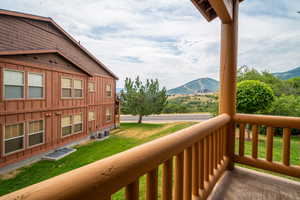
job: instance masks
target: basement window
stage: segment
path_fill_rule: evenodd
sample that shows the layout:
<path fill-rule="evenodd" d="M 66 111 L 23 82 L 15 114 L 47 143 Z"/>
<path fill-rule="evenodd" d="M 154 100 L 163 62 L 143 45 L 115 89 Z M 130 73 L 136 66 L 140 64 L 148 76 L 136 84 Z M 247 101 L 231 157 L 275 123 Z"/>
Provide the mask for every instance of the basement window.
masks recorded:
<path fill-rule="evenodd" d="M 4 70 L 4 95 L 5 99 L 23 99 L 24 97 L 24 72 L 18 71 L 8 70 Z"/>
<path fill-rule="evenodd" d="M 29 98 L 43 98 L 43 76 L 42 74 L 30 73 L 29 72 L 28 76 Z"/>
<path fill-rule="evenodd" d="M 10 154 L 24 149 L 24 123 L 17 123 L 19 124 L 7 125 L 5 126 L 4 143 L 4 150 L 5 154 Z"/>

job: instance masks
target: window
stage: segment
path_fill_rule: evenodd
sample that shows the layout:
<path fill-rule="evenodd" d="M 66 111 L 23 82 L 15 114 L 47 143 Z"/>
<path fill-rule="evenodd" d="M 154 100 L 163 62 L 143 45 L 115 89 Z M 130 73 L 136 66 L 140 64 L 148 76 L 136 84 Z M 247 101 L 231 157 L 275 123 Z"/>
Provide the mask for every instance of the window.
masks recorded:
<path fill-rule="evenodd" d="M 4 70 L 4 95 L 5 99 L 20 99 L 24 98 L 24 72 L 14 71 L 8 70 Z"/>
<path fill-rule="evenodd" d="M 74 97 L 78 98 L 83 97 L 83 81 L 81 80 L 75 80 L 68 78 L 62 78 L 61 81 L 62 93 L 62 97 L 65 98 L 69 98 Z"/>
<path fill-rule="evenodd" d="M 28 145 L 29 147 L 38 145 L 43 143 L 44 141 L 44 121 L 42 120 L 36 120 L 38 121 L 33 121 L 28 123 L 29 128 L 28 139 Z"/>
<path fill-rule="evenodd" d="M 28 79 L 29 95 L 28 93 L 29 98 L 43 98 L 43 75 L 41 74 L 29 73 L 28 75 Z"/>
<path fill-rule="evenodd" d="M 80 80 L 74 80 L 74 97 L 83 97 L 83 84 L 82 82 L 84 81 Z"/>
<path fill-rule="evenodd" d="M 62 97 L 68 98 L 66 97 L 72 97 L 72 79 L 64 78 L 62 78 L 61 81 L 62 93 Z"/>
<path fill-rule="evenodd" d="M 111 85 L 106 85 L 106 96 L 108 97 L 112 97 L 112 89 Z"/>
<path fill-rule="evenodd" d="M 89 92 L 95 92 L 95 83 L 93 82 L 89 82 L 88 85 Z"/>
<path fill-rule="evenodd" d="M 95 111 L 89 111 L 88 116 L 88 121 L 92 121 L 95 120 Z"/>
<path fill-rule="evenodd" d="M 82 132 L 83 124 L 82 119 L 82 115 L 80 114 L 76 114 L 78 115 L 74 115 L 73 118 L 73 133 L 75 133 Z"/>
<path fill-rule="evenodd" d="M 106 111 L 106 121 L 111 121 L 112 119 L 112 110 L 109 108 L 107 108 Z"/>
<path fill-rule="evenodd" d="M 21 150 L 24 148 L 24 124 L 22 123 L 17 124 L 9 125 L 5 126 L 5 130 L 4 145 L 4 150 L 5 154 L 7 154 L 12 153 L 16 151 Z"/>
<path fill-rule="evenodd" d="M 84 131 L 83 130 L 83 119 L 82 114 L 78 114 L 71 116 L 72 115 L 66 116 L 61 118 L 62 136 L 64 137 L 70 135 Z"/>
<path fill-rule="evenodd" d="M 64 116 L 66 117 L 62 117 L 61 122 L 62 131 L 62 135 L 63 137 L 69 135 L 73 134 L 72 133 L 72 116 Z"/>

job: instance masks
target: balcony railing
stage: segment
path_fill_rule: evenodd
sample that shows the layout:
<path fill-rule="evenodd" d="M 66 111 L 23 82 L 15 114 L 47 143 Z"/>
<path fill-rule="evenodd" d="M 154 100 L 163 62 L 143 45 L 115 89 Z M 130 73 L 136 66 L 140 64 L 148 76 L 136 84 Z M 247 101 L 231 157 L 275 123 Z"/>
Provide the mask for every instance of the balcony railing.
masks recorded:
<path fill-rule="evenodd" d="M 269 116 L 257 115 L 236 114 L 234 118 L 235 122 L 239 125 L 239 144 L 238 155 L 234 155 L 234 161 L 239 163 L 244 164 L 258 168 L 275 172 L 283 174 L 294 177 L 300 178 L 300 166 L 295 166 L 290 164 L 291 135 L 291 129 L 293 128 L 300 129 L 300 118 L 290 117 Z M 273 146 L 274 128 L 283 128 L 282 147 L 282 163 L 276 162 L 273 161 Z M 258 158 L 258 138 L 259 126 L 266 126 L 266 146 L 265 153 L 266 151 L 265 159 Z M 245 125 L 247 124 L 252 126 L 252 152 L 251 157 L 245 155 Z"/>
<path fill-rule="evenodd" d="M 76 200 L 82 199 L 97 200 L 101 199 L 106 200 L 111 199 L 112 195 L 125 187 L 124 199 L 131 200 L 135 200 L 139 199 L 139 181 L 142 176 L 146 175 L 146 189 L 145 194 L 146 200 L 154 200 L 158 198 L 159 184 L 158 168 L 162 165 L 162 170 L 161 199 L 166 200 L 176 199 L 174 200 L 206 199 L 212 191 L 221 176 L 227 169 L 231 160 L 240 163 L 263 169 L 277 172 L 291 176 L 300 177 L 300 167 L 290 165 L 290 133 L 291 128 L 300 128 L 300 119 L 296 118 L 238 114 L 232 119 L 227 113 L 180 131 L 126 151 L 88 165 L 4 196 L 0 199 L 11 200 L 15 199 L 30 200 L 40 200 L 44 199 L 59 200 Z M 272 146 L 273 132 L 271 127 L 280 127 L 284 128 L 283 144 L 283 161 L 281 164 L 272 161 Z M 228 149 L 228 127 L 232 124 L 233 120 L 239 125 L 240 131 L 240 138 L 239 151 L 238 155 L 230 156 Z M 258 125 L 264 125 L 268 127 L 267 135 L 266 160 L 258 159 L 257 153 L 258 143 Z M 252 157 L 245 156 L 244 149 L 245 124 L 251 124 L 253 133 L 252 140 Z"/>

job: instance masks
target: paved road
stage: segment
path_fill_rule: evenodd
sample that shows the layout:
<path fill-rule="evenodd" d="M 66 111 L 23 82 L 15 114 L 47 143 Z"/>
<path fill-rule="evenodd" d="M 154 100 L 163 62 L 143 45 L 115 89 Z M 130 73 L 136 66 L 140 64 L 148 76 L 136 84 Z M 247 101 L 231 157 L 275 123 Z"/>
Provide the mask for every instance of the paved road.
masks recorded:
<path fill-rule="evenodd" d="M 143 117 L 143 121 L 146 122 L 170 122 L 175 121 L 173 122 L 180 121 L 195 121 L 195 122 L 208 120 L 209 119 L 212 117 L 210 114 L 164 114 L 160 115 L 153 115 L 145 117 Z M 121 115 L 121 122 L 133 122 L 138 121 L 138 117 L 137 116 L 127 115 Z"/>

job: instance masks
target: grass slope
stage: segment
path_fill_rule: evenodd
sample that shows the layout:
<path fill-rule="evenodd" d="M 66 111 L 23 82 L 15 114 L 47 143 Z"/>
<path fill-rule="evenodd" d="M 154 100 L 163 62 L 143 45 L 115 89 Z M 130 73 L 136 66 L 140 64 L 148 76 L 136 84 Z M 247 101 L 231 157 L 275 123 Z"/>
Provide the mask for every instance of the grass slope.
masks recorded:
<path fill-rule="evenodd" d="M 157 138 L 187 127 L 192 125 L 195 123 L 189 122 L 180 123 L 162 124 L 146 124 L 124 123 L 121 124 L 121 128 L 115 131 L 115 134 L 111 135 L 111 137 L 106 140 L 97 142 L 93 142 L 83 146 L 77 146 L 77 151 L 74 153 L 58 161 L 53 162 L 44 160 L 23 168 L 19 170 L 15 177 L 8 179 L 0 178 L 0 195 L 3 195 L 25 187 L 42 181 L 61 174 L 80 167 L 93 162 L 129 149 L 133 147 Z M 125 131 L 139 132 L 141 135 L 144 132 L 148 132 L 148 136 L 138 140 L 136 137 L 130 137 L 120 134 Z"/>

